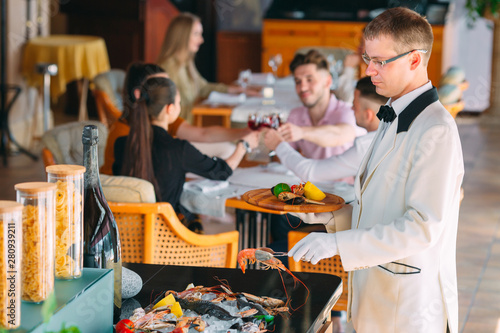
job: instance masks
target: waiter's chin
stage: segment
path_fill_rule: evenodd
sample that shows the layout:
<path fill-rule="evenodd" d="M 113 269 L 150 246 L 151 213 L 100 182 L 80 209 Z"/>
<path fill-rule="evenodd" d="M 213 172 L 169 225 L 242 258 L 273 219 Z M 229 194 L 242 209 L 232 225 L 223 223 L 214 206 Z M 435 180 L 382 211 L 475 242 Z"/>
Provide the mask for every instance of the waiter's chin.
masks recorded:
<path fill-rule="evenodd" d="M 376 84 L 373 84 L 376 86 L 376 90 L 377 94 L 379 94 L 380 95 L 388 98 L 391 97 L 389 92 L 381 87 L 380 84 L 380 83 Z"/>

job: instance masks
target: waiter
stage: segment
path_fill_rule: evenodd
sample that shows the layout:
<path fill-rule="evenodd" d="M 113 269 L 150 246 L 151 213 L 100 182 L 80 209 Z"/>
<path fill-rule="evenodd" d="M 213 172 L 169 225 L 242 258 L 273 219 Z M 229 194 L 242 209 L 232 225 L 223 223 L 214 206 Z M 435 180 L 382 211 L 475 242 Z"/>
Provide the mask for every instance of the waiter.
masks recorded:
<path fill-rule="evenodd" d="M 303 259 L 315 264 L 320 260 L 339 254 L 345 270 L 350 272 L 348 287 L 348 319 L 357 333 L 373 332 L 430 332 L 435 333 L 458 332 L 458 302 L 455 258 L 460 191 L 464 170 L 460 139 L 454 120 L 438 100 L 437 92 L 428 79 L 427 66 L 431 54 L 433 39 L 432 29 L 428 22 L 414 11 L 404 8 L 392 8 L 384 12 L 368 24 L 364 32 L 366 50 L 362 57 L 368 66 L 366 72 L 376 87 L 377 93 L 390 98 L 378 113 L 381 119 L 375 138 L 362 163 L 355 180 L 355 203 L 334 213 L 310 214 L 298 214 L 306 223 L 324 223 L 329 233 L 312 233 L 296 244 L 289 253 L 296 261 Z"/>

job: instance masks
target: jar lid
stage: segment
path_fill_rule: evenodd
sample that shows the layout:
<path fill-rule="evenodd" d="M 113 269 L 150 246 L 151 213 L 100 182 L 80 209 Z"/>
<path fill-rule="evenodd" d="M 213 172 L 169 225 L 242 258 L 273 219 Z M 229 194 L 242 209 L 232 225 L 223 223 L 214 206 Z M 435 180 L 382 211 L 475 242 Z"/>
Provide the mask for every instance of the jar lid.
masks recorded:
<path fill-rule="evenodd" d="M 0 201 L 0 214 L 5 213 L 13 212 L 15 211 L 19 211 L 23 209 L 23 205 L 22 204 L 15 201 L 1 200 Z"/>
<path fill-rule="evenodd" d="M 29 193 L 33 193 L 46 192 L 54 190 L 56 190 L 56 185 L 55 183 L 43 182 L 26 182 L 24 183 L 20 183 L 15 185 L 15 190 L 16 190 Z"/>
<path fill-rule="evenodd" d="M 69 165 L 61 164 L 59 165 L 55 165 L 47 166 L 46 168 L 46 172 L 51 174 L 62 175 L 78 175 L 83 174 L 86 170 L 84 166 L 78 165 Z"/>

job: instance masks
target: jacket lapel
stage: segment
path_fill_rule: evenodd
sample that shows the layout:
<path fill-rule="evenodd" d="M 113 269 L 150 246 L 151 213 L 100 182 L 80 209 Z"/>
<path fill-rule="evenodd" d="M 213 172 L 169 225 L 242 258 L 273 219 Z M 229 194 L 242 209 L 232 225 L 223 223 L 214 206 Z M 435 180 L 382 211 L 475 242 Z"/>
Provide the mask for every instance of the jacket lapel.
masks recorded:
<path fill-rule="evenodd" d="M 364 175 L 364 179 L 363 183 L 361 187 L 360 194 L 363 192 L 367 185 L 369 183 L 374 172 L 386 156 L 394 149 L 396 140 L 396 132 L 397 128 L 398 118 L 391 123 L 391 124 L 385 133 L 384 136 L 377 147 L 372 147 L 371 156 L 372 161 L 370 166 L 370 170 L 367 170 L 365 164 Z M 369 156 L 365 163 L 367 164 L 370 158 Z"/>
<path fill-rule="evenodd" d="M 361 186 L 362 180 L 366 178 L 364 178 L 367 171 L 366 169 L 367 167 L 368 162 L 373 152 L 375 142 L 376 142 L 380 134 L 381 130 L 380 124 L 374 137 L 372 141 L 370 146 L 364 156 L 357 174 L 356 175 L 354 185 L 355 197 L 359 199 L 361 196 Z"/>

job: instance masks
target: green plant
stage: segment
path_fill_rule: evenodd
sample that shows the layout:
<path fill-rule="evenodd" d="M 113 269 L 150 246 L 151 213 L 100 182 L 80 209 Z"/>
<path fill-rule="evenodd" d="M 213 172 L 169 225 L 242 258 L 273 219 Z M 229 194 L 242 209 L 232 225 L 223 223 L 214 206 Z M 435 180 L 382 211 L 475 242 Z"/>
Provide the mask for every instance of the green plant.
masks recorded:
<path fill-rule="evenodd" d="M 63 322 L 61 330 L 57 332 L 45 332 L 48 333 L 81 333 L 81 332 L 78 327 L 75 326 L 65 327 L 65 325 Z"/>
<path fill-rule="evenodd" d="M 498 10 L 500 5 L 500 0 L 467 0 L 465 5 L 468 11 L 468 16 L 473 22 L 479 17 L 492 17 L 496 20 L 499 16 Z"/>

